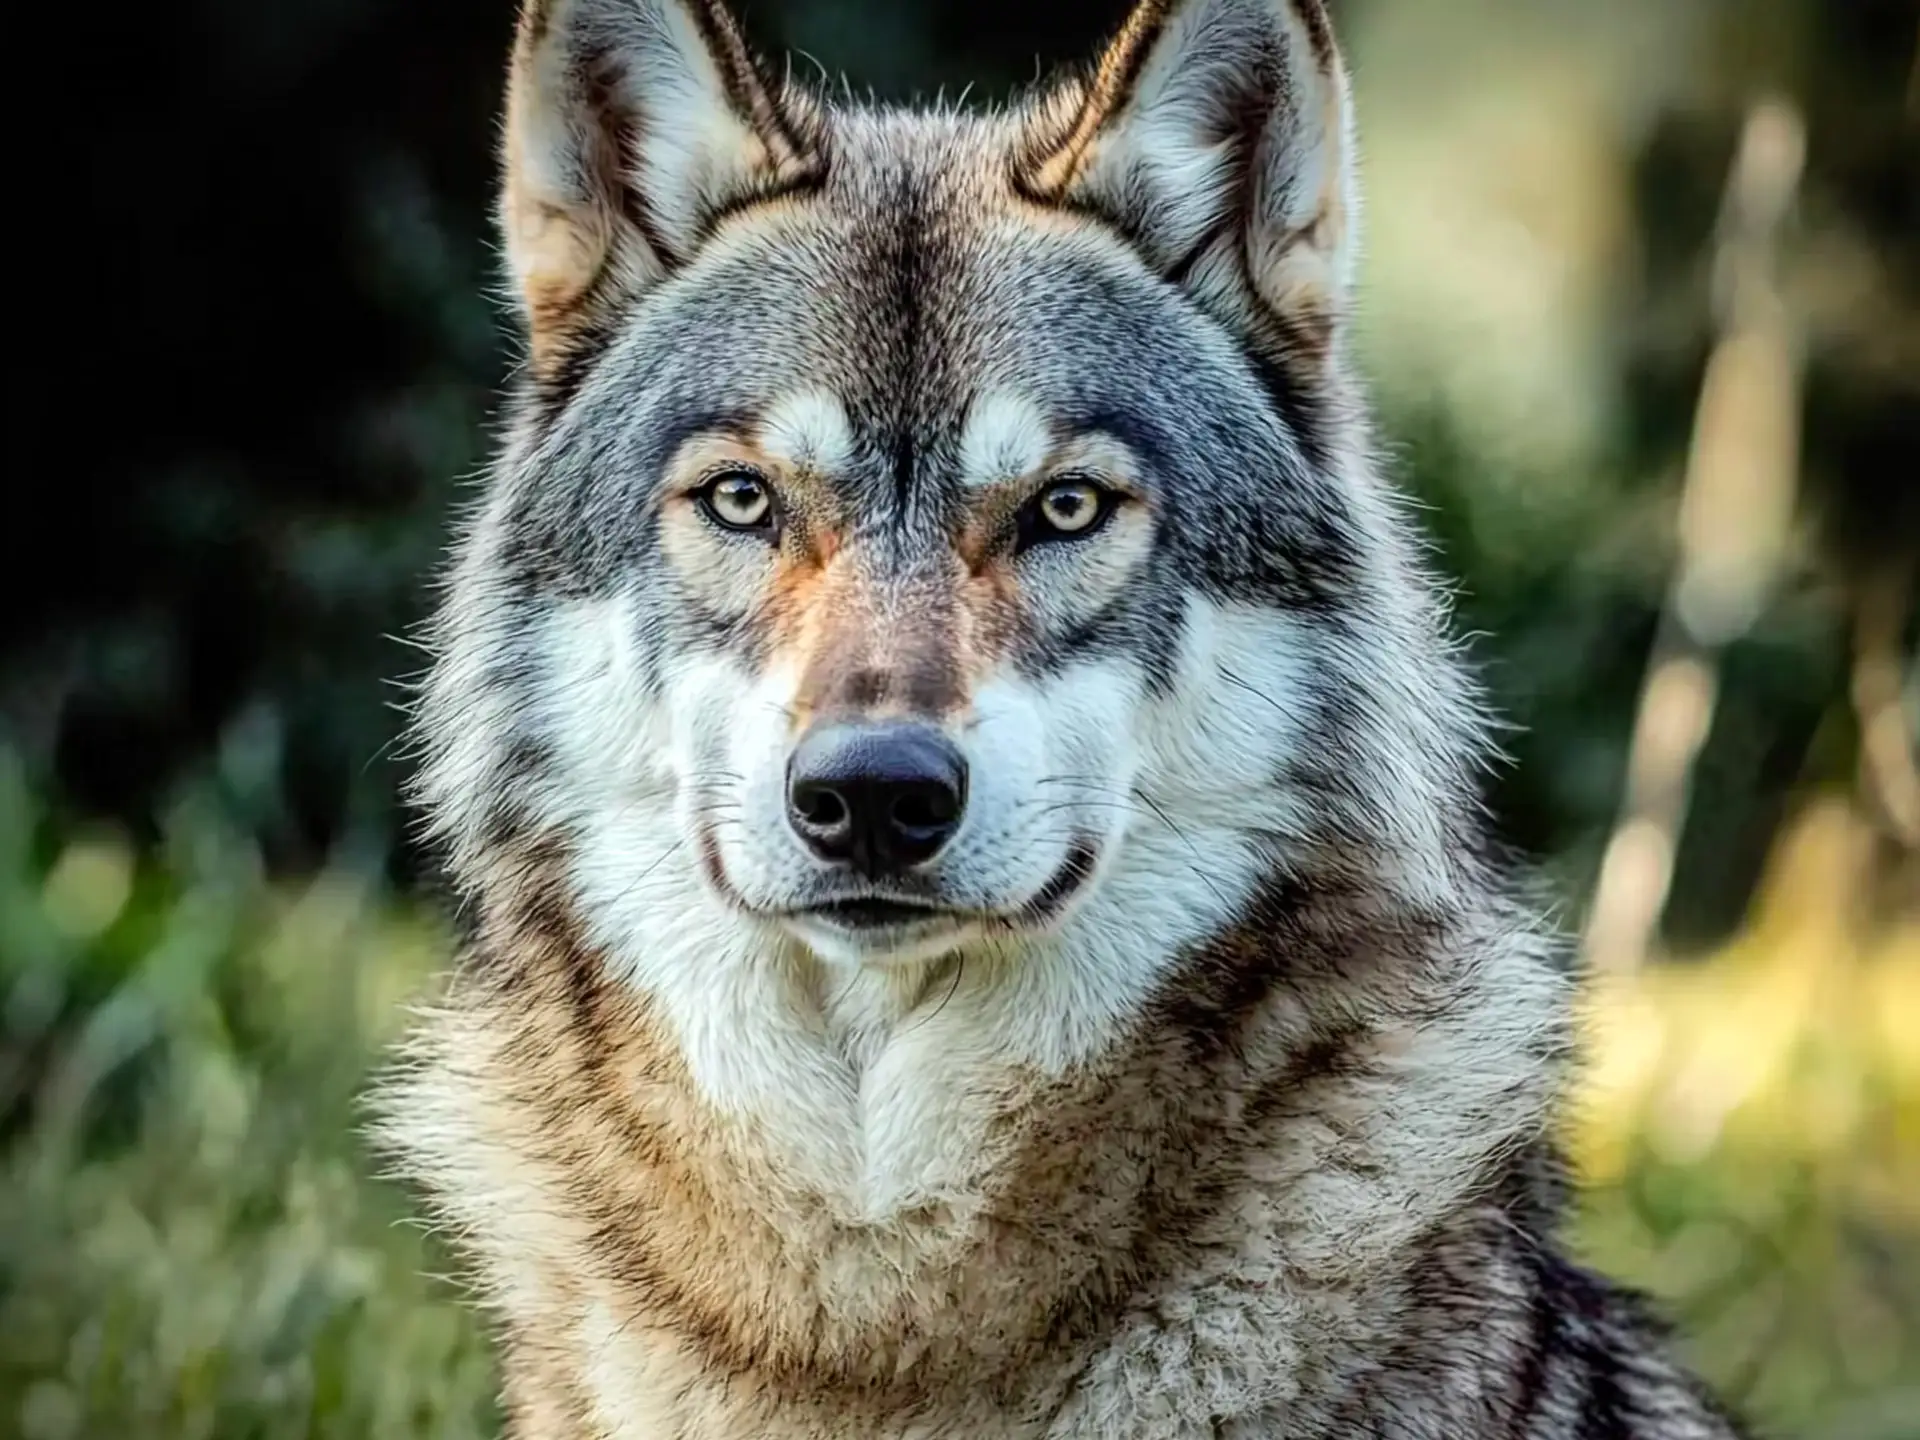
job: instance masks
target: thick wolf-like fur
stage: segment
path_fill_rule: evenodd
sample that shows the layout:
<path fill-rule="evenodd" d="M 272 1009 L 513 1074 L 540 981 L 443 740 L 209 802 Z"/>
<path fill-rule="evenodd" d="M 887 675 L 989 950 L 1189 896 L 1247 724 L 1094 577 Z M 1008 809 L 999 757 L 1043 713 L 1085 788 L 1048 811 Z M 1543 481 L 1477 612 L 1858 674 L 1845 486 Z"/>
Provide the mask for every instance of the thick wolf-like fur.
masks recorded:
<path fill-rule="evenodd" d="M 1554 1237 L 1561 1200 L 1546 1131 L 1567 1051 L 1567 967 L 1487 844 L 1476 792 L 1484 725 L 1408 523 L 1375 468 L 1346 332 L 1358 210 L 1347 82 L 1321 0 L 1145 0 L 1098 62 L 995 115 L 844 107 L 767 77 L 715 0 L 529 0 L 512 61 L 501 219 L 530 345 L 505 447 L 452 570 L 420 712 L 421 798 L 474 922 L 454 984 L 381 1094 L 384 1134 L 465 1248 L 500 1331 L 511 1432 L 520 1437 L 1161 1436 L 1705 1440 L 1734 1432 L 1627 1295 L 1568 1263 Z M 965 765 L 965 811 L 931 859 L 852 867 L 803 846 L 787 769 L 803 736 L 883 719 L 916 723 Z"/>

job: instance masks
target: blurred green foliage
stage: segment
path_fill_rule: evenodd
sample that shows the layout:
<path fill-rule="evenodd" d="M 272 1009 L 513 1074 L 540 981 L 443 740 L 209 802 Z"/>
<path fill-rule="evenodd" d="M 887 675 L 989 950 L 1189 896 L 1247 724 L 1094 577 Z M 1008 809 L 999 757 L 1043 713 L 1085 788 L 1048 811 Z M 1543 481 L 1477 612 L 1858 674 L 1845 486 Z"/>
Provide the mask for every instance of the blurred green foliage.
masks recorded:
<path fill-rule="evenodd" d="M 1920 1026 L 1920 913 L 1862 926 L 1854 887 L 1873 832 L 1843 795 L 1824 795 L 1801 808 L 1770 857 L 1752 912 L 1727 944 L 1694 964 L 1666 964 L 1594 980 L 1585 998 L 1589 1062 L 1569 1115 L 1571 1147 L 1585 1183 L 1577 1233 L 1584 1249 L 1609 1270 L 1657 1294 L 1681 1329 L 1681 1345 L 1727 1394 L 1778 1435 L 1838 1440 L 1907 1440 L 1920 1422 Z"/>
<path fill-rule="evenodd" d="M 370 1183 L 355 1132 L 357 1096 L 370 1062 L 404 1017 L 404 1003 L 446 955 L 442 933 L 418 913 L 381 901 L 362 878 L 333 873 L 296 888 L 269 885 L 253 844 L 200 795 L 169 810 L 162 845 L 137 855 L 116 832 L 64 827 L 35 801 L 13 756 L 0 751 L 0 995 L 6 1022 L 0 1053 L 0 1336 L 0 1430 L 30 1440 L 94 1437 L 467 1437 L 489 1432 L 494 1389 L 488 1359 L 455 1288 L 434 1280 L 443 1263 L 397 1193 Z"/>

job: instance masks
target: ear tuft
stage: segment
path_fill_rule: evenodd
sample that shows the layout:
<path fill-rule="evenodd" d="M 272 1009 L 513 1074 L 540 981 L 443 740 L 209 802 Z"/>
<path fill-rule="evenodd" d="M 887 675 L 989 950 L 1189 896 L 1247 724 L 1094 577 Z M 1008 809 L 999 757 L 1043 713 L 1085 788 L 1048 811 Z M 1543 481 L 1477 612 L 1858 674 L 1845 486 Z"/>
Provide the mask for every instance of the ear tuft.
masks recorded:
<path fill-rule="evenodd" d="M 610 298 L 644 289 L 686 262 L 726 211 L 818 182 L 826 161 L 822 120 L 810 103 L 768 84 L 731 15 L 715 0 L 528 0 L 520 15 L 508 92 L 501 211 L 508 261 L 527 316 L 535 370 L 549 368 Z"/>
<path fill-rule="evenodd" d="M 1027 117 L 1012 163 L 1015 187 L 1035 202 L 1091 209 L 1124 230 L 1152 265 L 1179 282 L 1254 347 L 1294 366 L 1323 366 L 1345 313 L 1358 234 L 1349 83 L 1322 0 L 1141 0 L 1091 71 L 1040 98 Z"/>

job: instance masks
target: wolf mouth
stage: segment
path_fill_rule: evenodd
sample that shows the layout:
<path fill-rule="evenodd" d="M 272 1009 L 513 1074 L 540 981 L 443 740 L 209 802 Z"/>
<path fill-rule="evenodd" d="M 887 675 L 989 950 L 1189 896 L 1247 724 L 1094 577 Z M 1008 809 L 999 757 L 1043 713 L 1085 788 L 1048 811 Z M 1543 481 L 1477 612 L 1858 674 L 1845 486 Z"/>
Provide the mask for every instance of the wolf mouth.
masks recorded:
<path fill-rule="evenodd" d="M 931 924 L 981 922 L 1014 930 L 1043 928 L 1058 918 L 1090 880 L 1099 863 L 1099 849 L 1093 841 L 1083 838 L 1075 841 L 1059 869 L 1029 898 L 1008 911 L 984 911 L 968 907 L 943 905 L 934 900 L 891 896 L 848 897 L 799 906 L 787 912 L 792 917 L 825 921 L 846 930 L 877 932 Z"/>
<path fill-rule="evenodd" d="M 823 922 L 846 931 L 876 933 L 920 927 L 979 923 L 1011 930 L 1042 929 L 1065 911 L 1078 893 L 1084 889 L 1098 865 L 1099 853 L 1093 841 L 1076 841 L 1062 865 L 1029 899 L 1006 911 L 942 904 L 932 899 L 901 896 L 846 896 L 797 905 L 777 911 L 761 912 L 772 918 Z M 741 903 L 726 883 L 716 853 L 710 852 L 709 876 L 735 904 Z"/>
<path fill-rule="evenodd" d="M 965 912 L 948 909 L 921 902 L 875 897 L 841 899 L 796 909 L 794 915 L 828 922 L 843 928 L 857 930 L 891 929 L 941 920 L 965 919 Z"/>
<path fill-rule="evenodd" d="M 1014 925 L 1036 928 L 1045 926 L 1059 917 L 1090 881 L 1099 863 L 1100 853 L 1096 842 L 1083 837 L 1074 841 L 1064 861 L 1049 880 L 1018 910 Z"/>

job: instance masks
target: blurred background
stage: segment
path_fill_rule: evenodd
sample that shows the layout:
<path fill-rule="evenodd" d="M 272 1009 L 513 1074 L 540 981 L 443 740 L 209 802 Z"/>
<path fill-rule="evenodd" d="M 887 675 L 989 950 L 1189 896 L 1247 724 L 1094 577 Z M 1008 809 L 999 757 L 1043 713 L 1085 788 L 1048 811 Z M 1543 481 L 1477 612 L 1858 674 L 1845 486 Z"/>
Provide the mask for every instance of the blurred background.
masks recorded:
<path fill-rule="evenodd" d="M 0 627 L 0 1433 L 62 1437 L 487 1436 L 494 1426 L 490 1362 L 439 1251 L 370 1169 L 355 1132 L 358 1087 L 449 952 L 425 864 L 396 801 L 395 708 L 450 512 L 484 463 L 495 396 L 513 361 L 488 213 L 511 0 L 195 0 L 66 19 L 87 102 L 58 110 L 56 220 L 35 235 L 34 326 Z M 1509 733 L 1491 798 L 1505 835 L 1543 868 L 1590 963 L 1589 1062 L 1566 1132 L 1587 1187 L 1576 1233 L 1582 1254 L 1657 1293 L 1710 1377 L 1782 1440 L 1920 1438 L 1920 692 L 1915 663 L 1920 517 L 1920 32 L 1913 0 L 1335 0 L 1358 90 L 1369 202 L 1362 337 L 1397 478 L 1418 495 Z M 1123 0 L 751 0 L 745 19 L 764 50 L 891 98 L 971 86 L 975 104 L 1091 48 Z"/>

